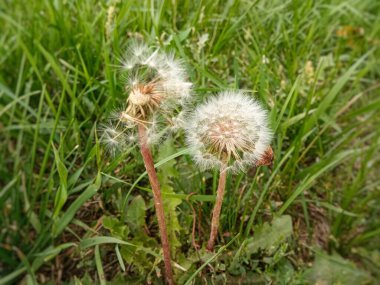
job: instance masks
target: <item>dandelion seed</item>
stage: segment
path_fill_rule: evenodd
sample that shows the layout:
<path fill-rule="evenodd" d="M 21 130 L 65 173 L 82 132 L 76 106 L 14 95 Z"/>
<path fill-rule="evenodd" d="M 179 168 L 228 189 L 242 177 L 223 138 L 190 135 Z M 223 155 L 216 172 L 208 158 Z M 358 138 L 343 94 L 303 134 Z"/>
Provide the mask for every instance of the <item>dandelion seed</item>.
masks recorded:
<path fill-rule="evenodd" d="M 134 64 L 131 60 L 130 62 L 126 61 L 123 66 L 126 70 L 131 70 L 134 66 Z"/>
<path fill-rule="evenodd" d="M 132 143 L 138 142 L 137 141 L 137 136 L 132 134 L 129 134 L 127 138 L 128 141 Z"/>
<path fill-rule="evenodd" d="M 186 113 L 185 111 L 181 111 L 175 116 L 169 119 L 169 123 L 171 126 L 171 131 L 176 131 L 183 128 L 185 126 L 186 118 Z"/>
<path fill-rule="evenodd" d="M 119 126 L 110 123 L 106 125 L 101 125 L 100 129 L 102 134 L 100 138 L 100 142 L 105 145 L 106 149 L 111 155 L 115 155 L 118 151 L 123 150 L 126 146 L 125 133 L 121 130 L 117 127 Z"/>

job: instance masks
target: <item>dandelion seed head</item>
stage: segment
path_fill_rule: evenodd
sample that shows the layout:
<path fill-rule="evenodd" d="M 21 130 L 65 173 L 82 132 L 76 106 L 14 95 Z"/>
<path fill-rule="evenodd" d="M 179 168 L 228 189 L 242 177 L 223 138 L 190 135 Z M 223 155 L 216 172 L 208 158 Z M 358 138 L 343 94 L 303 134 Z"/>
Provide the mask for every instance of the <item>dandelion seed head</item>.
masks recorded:
<path fill-rule="evenodd" d="M 249 165 L 253 165 L 261 159 L 270 143 L 272 137 L 272 133 L 268 126 L 267 112 L 261 106 L 258 102 L 239 91 L 233 92 L 223 92 L 217 96 L 211 98 L 205 103 L 199 106 L 190 116 L 186 122 L 185 129 L 188 143 L 195 161 L 202 169 L 215 168 L 220 168 L 227 163 L 228 169 L 235 171 Z"/>
<path fill-rule="evenodd" d="M 154 117 L 162 117 L 162 121 L 169 122 L 178 109 L 184 108 L 191 97 L 191 92 L 192 84 L 187 81 L 187 76 L 185 67 L 182 61 L 175 58 L 174 53 L 166 53 L 159 49 L 151 49 L 146 45 L 139 42 L 134 42 L 127 50 L 123 60 L 121 60 L 122 65 L 121 72 L 122 83 L 125 91 L 128 96 L 126 100 L 126 107 L 121 114 L 120 121 L 131 126 L 138 123 L 143 124 L 149 129 L 148 134 L 153 139 L 147 141 L 158 141 L 156 137 L 164 134 L 163 129 L 168 130 L 167 126 L 163 127 L 156 127 L 152 121 Z"/>
<path fill-rule="evenodd" d="M 134 88 L 133 88 L 130 94 L 128 99 L 131 104 L 139 105 L 143 106 L 147 104 L 151 101 L 151 92 L 154 91 L 149 88 L 142 86 L 138 86 Z"/>
<path fill-rule="evenodd" d="M 122 68 L 127 72 L 126 89 L 128 92 L 136 86 L 147 85 L 154 89 L 155 93 L 160 93 L 162 103 L 167 100 L 177 100 L 177 106 L 181 104 L 183 98 L 188 98 L 191 93 L 192 84 L 187 81 L 187 74 L 183 62 L 175 58 L 174 53 L 165 53 L 158 49 L 154 50 L 150 49 L 147 45 L 135 41 L 127 50 L 126 54 L 122 60 Z"/>

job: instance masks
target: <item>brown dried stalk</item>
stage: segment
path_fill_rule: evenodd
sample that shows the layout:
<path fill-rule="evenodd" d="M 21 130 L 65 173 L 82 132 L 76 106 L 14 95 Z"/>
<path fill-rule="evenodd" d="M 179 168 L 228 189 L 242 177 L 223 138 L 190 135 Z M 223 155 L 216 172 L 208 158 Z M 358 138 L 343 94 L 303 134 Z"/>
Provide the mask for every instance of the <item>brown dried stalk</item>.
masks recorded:
<path fill-rule="evenodd" d="M 221 168 L 218 186 L 217 192 L 216 203 L 215 203 L 212 215 L 211 230 L 210 237 L 207 246 L 207 250 L 212 251 L 214 250 L 214 246 L 216 237 L 217 235 L 219 224 L 220 215 L 223 201 L 226 183 L 226 179 L 227 175 L 226 164 L 225 166 Z"/>
<path fill-rule="evenodd" d="M 155 207 L 159 228 L 162 246 L 165 268 L 165 276 L 167 284 L 174 285 L 173 273 L 172 271 L 170 253 L 170 249 L 165 219 L 163 204 L 160 187 L 152 156 L 149 148 L 147 142 L 146 128 L 144 124 L 140 123 L 139 122 L 138 127 L 140 149 L 148 175 L 149 179 L 152 189 Z"/>

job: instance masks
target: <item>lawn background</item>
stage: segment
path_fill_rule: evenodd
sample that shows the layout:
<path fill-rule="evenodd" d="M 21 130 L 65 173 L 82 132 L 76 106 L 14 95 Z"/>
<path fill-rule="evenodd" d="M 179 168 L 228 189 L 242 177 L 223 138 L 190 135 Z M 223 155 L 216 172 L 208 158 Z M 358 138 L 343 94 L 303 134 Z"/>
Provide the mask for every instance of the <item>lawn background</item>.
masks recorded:
<path fill-rule="evenodd" d="M 270 112 L 271 125 L 275 133 L 273 147 L 275 155 L 272 168 L 262 167 L 229 176 L 216 254 L 207 253 L 205 249 L 218 174 L 211 171 L 200 172 L 191 160 L 184 145 L 183 133 L 179 132 L 154 149 L 160 179 L 163 189 L 177 282 L 181 284 L 204 283 L 259 284 L 375 284 L 380 278 L 379 163 L 380 106 L 379 87 L 380 2 L 371 0 L 329 1 L 187 1 L 86 1 L 2 0 L 0 6 L 0 284 L 12 284 L 22 281 L 28 284 L 65 282 L 69 284 L 146 283 L 160 284 L 162 269 L 158 234 L 149 185 L 138 150 L 132 147 L 124 153 L 111 158 L 98 142 L 98 129 L 112 110 L 124 102 L 126 97 L 115 68 L 130 39 L 140 39 L 151 45 L 172 51 L 187 64 L 191 80 L 194 84 L 194 104 L 221 90 L 242 89 L 262 102 Z M 196 216 L 194 242 L 204 246 L 197 252 L 192 242 L 192 228 Z"/>

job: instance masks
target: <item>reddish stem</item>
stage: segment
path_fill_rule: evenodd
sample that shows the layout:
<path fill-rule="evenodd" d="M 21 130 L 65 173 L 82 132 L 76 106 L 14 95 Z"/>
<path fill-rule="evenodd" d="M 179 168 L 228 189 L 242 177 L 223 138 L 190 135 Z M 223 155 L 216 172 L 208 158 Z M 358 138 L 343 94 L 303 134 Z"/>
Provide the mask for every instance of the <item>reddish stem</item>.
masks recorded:
<path fill-rule="evenodd" d="M 154 201 L 155 208 L 158 222 L 164 258 L 166 282 L 170 285 L 174 285 L 174 282 L 171 264 L 170 251 L 169 243 L 167 233 L 164 211 L 163 204 L 160 187 L 153 160 L 152 155 L 149 148 L 147 144 L 147 138 L 145 126 L 139 123 L 138 128 L 140 149 L 148 175 L 152 190 Z"/>
<path fill-rule="evenodd" d="M 226 180 L 227 174 L 226 168 L 225 166 L 221 168 L 218 186 L 217 193 L 216 202 L 213 211 L 212 216 L 210 237 L 207 246 L 207 250 L 212 251 L 214 250 L 214 246 L 218 230 L 219 224 L 220 215 L 222 206 L 225 189 L 226 184 Z"/>

